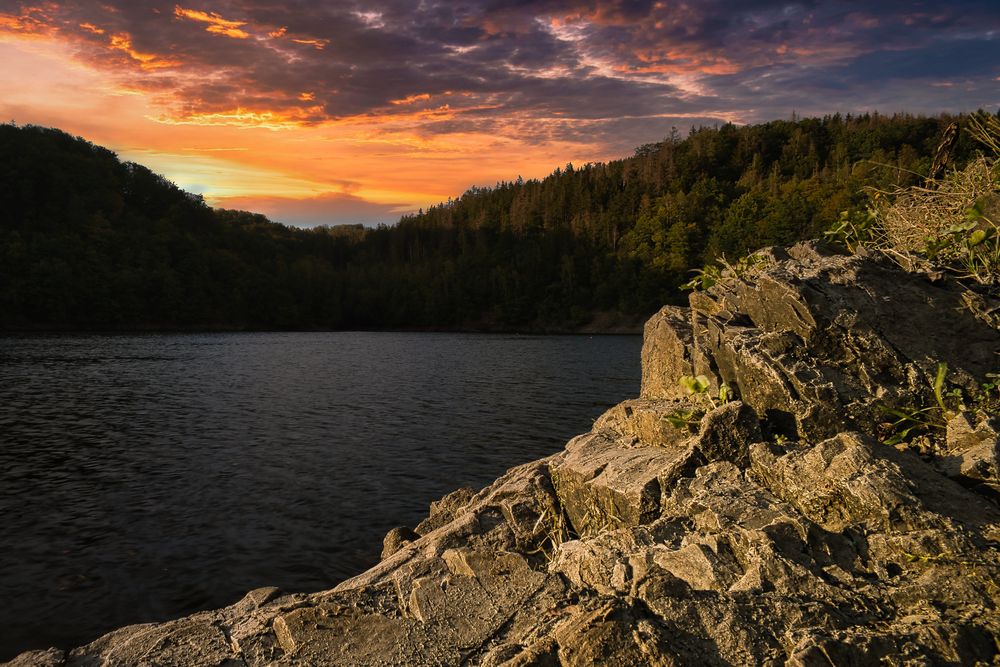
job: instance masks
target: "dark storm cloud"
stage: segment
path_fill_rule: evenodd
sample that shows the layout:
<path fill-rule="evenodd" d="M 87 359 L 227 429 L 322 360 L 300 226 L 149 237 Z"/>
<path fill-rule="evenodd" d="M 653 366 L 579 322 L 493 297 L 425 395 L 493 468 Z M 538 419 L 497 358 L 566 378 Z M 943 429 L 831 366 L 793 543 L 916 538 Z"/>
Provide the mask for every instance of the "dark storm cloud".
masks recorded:
<path fill-rule="evenodd" d="M 1000 8 L 993 0 L 948 2 L 826 2 L 626 0 L 484 0 L 459 4 L 442 0 L 349 2 L 226 0 L 137 3 L 124 0 L 46 3 L 32 13 L 29 3 L 0 2 L 9 23 L 29 14 L 47 29 L 73 41 L 81 56 L 98 65 L 118 70 L 129 85 L 156 96 L 176 121 L 240 109 L 272 113 L 301 124 L 364 116 L 408 124 L 426 134 L 478 131 L 542 142 L 555 138 L 620 144 L 624 132 L 629 145 L 655 139 L 674 125 L 730 120 L 752 121 L 790 114 L 872 109 L 932 112 L 1000 105 L 1000 61 L 997 54 Z"/>
<path fill-rule="evenodd" d="M 924 80 L 940 79 L 944 81 L 959 79 L 988 77 L 1000 74 L 1000 40 L 978 39 L 964 39 L 954 41 L 935 43 L 904 51 L 882 51 L 866 54 L 844 65 L 840 70 L 847 81 L 860 83 L 873 80 L 911 79 Z M 961 63 L 960 69 L 956 69 L 955 63 Z"/>

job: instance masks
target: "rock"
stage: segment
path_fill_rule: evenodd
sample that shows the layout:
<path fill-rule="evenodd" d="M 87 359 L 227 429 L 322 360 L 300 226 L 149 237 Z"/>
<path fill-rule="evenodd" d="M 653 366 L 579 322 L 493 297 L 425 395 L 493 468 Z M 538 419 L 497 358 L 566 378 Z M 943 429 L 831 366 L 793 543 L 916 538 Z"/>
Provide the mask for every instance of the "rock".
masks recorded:
<path fill-rule="evenodd" d="M 46 650 L 29 651 L 20 655 L 10 662 L 6 663 L 9 667 L 62 667 L 65 663 L 65 655 L 64 651 L 54 648 Z"/>
<path fill-rule="evenodd" d="M 546 637 L 521 650 L 516 647 L 511 647 L 510 657 L 502 663 L 502 667 L 560 667 L 560 661 L 558 657 L 558 643 L 552 637 Z"/>
<path fill-rule="evenodd" d="M 446 641 L 463 650 L 478 648 L 515 614 L 524 602 L 542 587 L 547 575 L 532 570 L 522 556 L 511 553 L 479 552 L 463 549 L 444 552 L 448 573 L 444 578 L 433 576 L 414 580 L 407 606 L 408 614 L 440 633 L 447 629 L 450 634 Z"/>
<path fill-rule="evenodd" d="M 959 470 L 962 477 L 973 480 L 996 483 L 998 466 L 1000 461 L 998 454 L 998 440 L 994 438 L 989 440 L 985 440 L 969 448 L 962 453 Z"/>
<path fill-rule="evenodd" d="M 550 468 L 553 483 L 563 510 L 577 534 L 586 535 L 609 529 L 648 523 L 658 516 L 662 492 L 677 479 L 694 468 L 697 455 L 692 447 L 682 450 L 669 450 L 657 447 L 623 448 L 616 442 L 596 432 L 570 440 L 563 456 L 555 460 Z"/>
<path fill-rule="evenodd" d="M 963 289 L 945 280 L 932 283 L 869 257 L 832 255 L 813 243 L 766 251 L 750 273 L 730 274 L 708 291 L 691 294 L 689 309 L 666 307 L 648 322 L 643 350 L 643 396 L 612 408 L 558 454 L 514 468 L 483 490 L 461 489 L 436 502 L 414 532 L 400 527 L 387 534 L 381 563 L 328 591 L 290 595 L 273 588 L 253 590 L 235 605 L 163 623 L 124 627 L 78 649 L 25 653 L 9 665 L 41 667 L 99 665 L 476 665 L 516 667 L 570 665 L 737 665 L 1000 664 L 1000 487 L 997 483 L 998 420 L 964 413 L 950 419 L 939 457 L 898 450 L 878 442 L 882 405 L 935 406 L 931 383 L 939 361 L 948 363 L 948 386 L 968 389 L 996 367 L 1000 333 L 981 317 L 959 311 Z M 712 409 L 706 396 L 686 396 L 676 381 L 682 375 L 709 376 L 713 397 L 723 381 L 739 389 L 740 399 Z M 674 428 L 667 417 L 692 409 L 706 410 L 696 429 Z"/>
<path fill-rule="evenodd" d="M 969 390 L 997 365 L 1000 333 L 963 307 L 963 288 L 947 281 L 933 283 L 869 256 L 831 254 L 813 241 L 784 250 L 772 249 L 758 253 L 764 267 L 751 276 L 732 277 L 690 298 L 696 356 L 705 357 L 701 372 L 712 373 L 738 389 L 739 395 L 767 424 L 765 431 L 793 438 L 821 439 L 850 428 L 874 435 L 884 405 L 933 405 L 930 388 L 938 362 L 948 363 L 950 382 Z M 688 355 L 669 361 L 656 361 L 657 368 L 686 363 Z"/>
<path fill-rule="evenodd" d="M 637 548 L 630 530 L 622 530 L 602 533 L 599 539 L 591 540 L 571 540 L 561 544 L 549 566 L 549 571 L 561 574 L 570 584 L 579 589 L 591 589 L 602 595 L 612 595 L 630 592 L 631 568 L 628 563 L 629 555 Z"/>
<path fill-rule="evenodd" d="M 822 529 L 837 533 L 851 527 L 861 526 L 884 531 L 892 529 L 910 528 L 915 519 L 911 518 L 912 511 L 918 502 L 910 492 L 905 477 L 889 462 L 877 456 L 872 445 L 859 434 L 848 433 L 823 441 L 812 447 L 802 447 L 783 455 L 764 444 L 754 446 L 751 453 L 753 477 L 777 496 L 795 506 L 803 515 Z"/>
<path fill-rule="evenodd" d="M 453 521 L 475 494 L 475 490 L 470 487 L 462 487 L 448 494 L 439 500 L 431 503 L 429 516 L 416 527 L 416 532 L 422 535 L 432 531 L 437 528 Z"/>
<path fill-rule="evenodd" d="M 689 401 L 653 399 L 635 399 L 625 401 L 611 408 L 595 421 L 593 431 L 608 431 L 616 440 L 637 446 L 674 447 L 683 447 L 690 434 L 686 431 L 673 426 L 667 419 L 679 411 L 698 407 Z"/>
<path fill-rule="evenodd" d="M 741 467 L 748 466 L 750 446 L 763 440 L 762 434 L 757 416 L 754 410 L 740 401 L 733 401 L 710 411 L 702 418 L 697 439 L 697 448 L 706 461 L 730 461 Z"/>
<path fill-rule="evenodd" d="M 673 306 L 664 306 L 659 312 L 647 321 L 644 330 L 644 341 L 642 351 L 642 367 L 641 398 L 648 399 L 660 399 L 683 398 L 687 395 L 677 382 L 681 376 L 695 374 L 691 353 L 693 349 L 693 339 L 690 318 L 685 309 Z"/>
<path fill-rule="evenodd" d="M 557 501 L 549 474 L 549 467 L 556 457 L 551 457 L 513 468 L 488 487 L 473 495 L 466 505 L 454 505 L 449 512 L 455 518 L 426 534 L 407 548 L 402 549 L 369 570 L 339 584 L 334 591 L 347 591 L 398 582 L 402 578 L 412 578 L 426 574 L 430 565 L 450 548 L 471 547 L 527 554 L 532 562 L 542 560 L 544 551 L 551 539 L 551 522 L 556 515 Z"/>
<path fill-rule="evenodd" d="M 420 535 L 414 531 L 404 527 L 398 527 L 389 531 L 383 540 L 383 548 L 380 559 L 384 560 L 391 556 L 407 545 L 419 539 Z"/>
<path fill-rule="evenodd" d="M 559 664 L 569 667 L 585 667 L 593 665 L 607 665 L 611 667 L 630 667 L 635 665 L 670 666 L 678 664 L 669 653 L 662 626 L 649 620 L 645 613 L 617 602 L 607 603 L 592 611 L 582 611 L 575 614 L 557 627 L 553 634 L 558 647 Z"/>
<path fill-rule="evenodd" d="M 981 483 L 993 492 L 1000 493 L 1000 418 L 986 419 L 975 425 L 968 413 L 959 413 L 948 421 L 946 440 L 947 453 L 939 460 L 939 466 L 951 477 L 973 483 Z"/>
<path fill-rule="evenodd" d="M 433 633 L 433 628 L 416 620 L 369 613 L 332 606 L 316 605 L 298 609 L 276 617 L 273 622 L 274 631 L 284 655 L 275 664 L 341 665 L 388 664 L 404 665 L 417 654 L 421 655 L 422 664 L 457 664 L 462 654 L 452 645 L 440 641 Z"/>
<path fill-rule="evenodd" d="M 659 568 L 686 583 L 691 590 L 716 590 L 723 591 L 729 589 L 744 573 L 725 551 L 722 556 L 709 545 L 701 543 L 690 543 L 676 550 L 666 549 L 650 550 L 652 562 Z"/>
<path fill-rule="evenodd" d="M 217 665 L 221 667 L 241 667 L 245 662 L 230 643 L 223 629 L 207 614 L 199 614 L 194 616 L 160 624 L 149 624 L 132 626 L 117 630 L 86 646 L 76 649 L 71 652 L 66 664 L 72 666 L 96 662 L 103 667 L 129 667 L 139 665 Z"/>

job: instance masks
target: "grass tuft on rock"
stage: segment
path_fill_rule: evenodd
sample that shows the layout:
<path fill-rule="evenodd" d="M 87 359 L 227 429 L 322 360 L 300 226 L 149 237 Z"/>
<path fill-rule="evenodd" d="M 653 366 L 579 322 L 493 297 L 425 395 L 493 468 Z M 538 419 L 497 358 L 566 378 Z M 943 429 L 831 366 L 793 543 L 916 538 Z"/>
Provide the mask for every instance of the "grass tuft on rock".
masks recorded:
<path fill-rule="evenodd" d="M 1000 285 L 1000 139 L 1000 120 L 986 113 L 969 116 L 965 131 L 985 149 L 983 153 L 962 170 L 954 170 L 938 178 L 928 178 L 923 184 L 889 189 L 868 189 L 869 201 L 865 211 L 842 211 L 840 218 L 826 233 L 828 239 L 856 252 L 863 247 L 882 253 L 905 270 L 936 275 L 946 273 L 996 290 Z"/>

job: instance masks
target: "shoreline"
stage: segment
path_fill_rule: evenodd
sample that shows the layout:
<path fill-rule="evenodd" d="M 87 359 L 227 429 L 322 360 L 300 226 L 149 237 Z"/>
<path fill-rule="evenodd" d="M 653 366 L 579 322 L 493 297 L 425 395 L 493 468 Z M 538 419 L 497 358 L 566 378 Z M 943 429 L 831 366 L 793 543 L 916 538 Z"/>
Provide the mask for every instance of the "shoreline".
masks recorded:
<path fill-rule="evenodd" d="M 310 328 L 196 327 L 157 327 L 89 328 L 51 328 L 47 327 L 0 329 L 0 338 L 8 337 L 31 336 L 118 335 L 177 335 L 263 333 L 417 333 L 552 336 L 575 336 L 580 335 L 595 336 L 633 336 L 642 334 L 642 324 L 611 327 L 541 327 L 537 328 L 501 327 L 488 328 L 482 327 L 470 327 L 354 328 L 339 329 L 323 328 Z"/>

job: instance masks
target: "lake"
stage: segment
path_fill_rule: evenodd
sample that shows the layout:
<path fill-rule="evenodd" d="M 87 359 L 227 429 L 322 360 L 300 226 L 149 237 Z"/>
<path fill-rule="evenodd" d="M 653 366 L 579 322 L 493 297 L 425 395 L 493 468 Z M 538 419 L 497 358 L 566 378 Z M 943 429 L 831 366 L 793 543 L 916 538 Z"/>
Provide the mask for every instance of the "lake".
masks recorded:
<path fill-rule="evenodd" d="M 639 393 L 640 336 L 542 336 L 400 333 L 251 333 L 241 334 L 42 336 L 0 338 L 0 601 L 0 661 L 31 648 L 76 646 L 120 625 L 166 619 L 233 603 L 251 588 L 274 585 L 291 592 L 324 590 L 378 562 L 383 534 L 397 525 L 415 526 L 426 515 L 429 503 L 460 486 L 483 487 L 512 466 L 554 453 L 609 406 Z"/>

